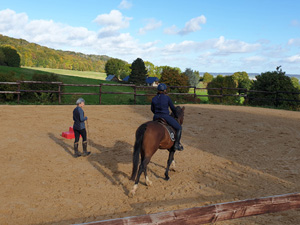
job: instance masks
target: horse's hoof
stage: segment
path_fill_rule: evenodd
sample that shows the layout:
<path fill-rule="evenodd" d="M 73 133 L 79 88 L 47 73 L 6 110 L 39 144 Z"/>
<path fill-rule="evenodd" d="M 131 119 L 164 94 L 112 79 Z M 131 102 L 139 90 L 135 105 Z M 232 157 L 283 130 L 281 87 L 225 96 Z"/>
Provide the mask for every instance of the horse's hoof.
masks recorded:
<path fill-rule="evenodd" d="M 136 183 L 133 187 L 133 189 L 128 193 L 130 194 L 128 194 L 131 199 L 135 194 L 138 187 L 138 186 Z"/>
<path fill-rule="evenodd" d="M 152 186 L 152 181 L 148 180 L 147 182 L 146 180 L 146 185 L 148 186 Z"/>
<path fill-rule="evenodd" d="M 167 181 L 171 178 L 168 176 L 166 176 L 165 179 Z"/>
<path fill-rule="evenodd" d="M 130 198 L 133 198 L 135 194 L 135 192 L 134 191 L 130 191 L 128 195 Z"/>

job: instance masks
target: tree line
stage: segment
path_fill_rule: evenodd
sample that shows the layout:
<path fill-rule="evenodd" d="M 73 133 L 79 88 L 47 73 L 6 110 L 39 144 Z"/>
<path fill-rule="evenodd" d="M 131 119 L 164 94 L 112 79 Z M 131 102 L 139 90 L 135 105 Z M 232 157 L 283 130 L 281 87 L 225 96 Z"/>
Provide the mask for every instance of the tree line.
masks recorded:
<path fill-rule="evenodd" d="M 112 74 L 118 76 L 119 80 L 129 75 L 129 82 L 139 85 L 145 85 L 147 76 L 157 77 L 162 82 L 169 86 L 192 86 L 197 87 L 201 83 L 207 86 L 209 95 L 218 95 L 218 90 L 211 89 L 223 87 L 273 92 L 300 92 L 299 80 L 294 77 L 291 78 L 285 75 L 280 66 L 276 68 L 276 71 L 270 71 L 257 76 L 255 80 L 251 80 L 245 71 L 235 73 L 230 76 L 225 76 L 219 75 L 215 77 L 208 73 L 204 73 L 203 77 L 200 77 L 199 72 L 187 67 L 183 73 L 179 67 L 161 66 L 156 66 L 150 62 L 138 58 L 131 64 L 119 59 L 111 58 L 107 56 L 88 55 L 67 51 L 55 50 L 32 43 L 30 43 L 22 39 L 15 39 L 0 35 L 0 65 L 14 66 L 45 67 L 63 69 L 89 71 L 97 71 L 104 72 L 108 75 Z M 261 105 L 269 105 L 268 100 L 275 99 L 271 96 L 265 99 L 267 101 L 254 101 L 256 96 L 251 92 L 248 104 Z M 299 100 L 299 95 L 294 94 L 279 93 L 279 98 Z M 222 100 L 223 103 L 234 104 L 240 104 L 241 100 L 229 96 Z M 299 103 L 292 102 L 284 102 L 278 107 L 288 107 L 293 109 L 299 107 Z M 169 91 L 178 92 L 189 92 L 188 88 L 174 89 Z M 224 94 L 233 94 L 237 90 L 231 89 L 226 89 Z M 210 103 L 217 103 L 221 100 L 217 98 L 209 98 Z"/>
<path fill-rule="evenodd" d="M 104 68 L 107 61 L 110 57 L 103 55 L 88 55 L 80 53 L 69 51 L 56 50 L 49 48 L 33 43 L 31 43 L 23 39 L 17 39 L 8 37 L 0 34 L 0 46 L 10 46 L 16 50 L 20 56 L 20 66 L 38 67 L 74 70 L 83 71 L 87 71 L 104 72 L 105 70 Z M 1 59 L 1 52 L 0 54 L 0 61 Z"/>
<path fill-rule="evenodd" d="M 178 68 L 173 68 L 168 66 L 160 67 L 154 67 L 148 61 L 147 65 L 141 58 L 137 58 L 131 65 L 129 65 L 122 61 L 113 59 L 108 60 L 105 69 L 107 74 L 114 74 L 120 77 L 123 73 L 127 75 L 129 74 L 129 82 L 138 85 L 145 85 L 146 77 L 151 75 L 159 78 L 160 83 L 164 83 L 168 86 L 189 86 L 198 87 L 200 83 L 204 84 L 207 87 L 208 95 L 220 96 L 221 95 L 229 95 L 222 98 L 214 97 L 209 97 L 209 103 L 242 104 L 265 106 L 274 106 L 281 108 L 296 110 L 300 110 L 300 86 L 298 78 L 287 76 L 280 66 L 277 67 L 275 71 L 269 71 L 256 76 L 256 80 L 251 80 L 245 71 L 233 73 L 231 76 L 227 76 L 219 75 L 215 77 L 208 73 L 204 73 L 203 77 L 200 77 L 198 71 L 194 71 L 190 68 L 188 68 L 183 72 Z M 169 92 L 185 93 L 189 92 L 189 88 L 172 88 Z M 231 96 L 237 94 L 247 94 L 247 101 L 241 97 Z M 261 91 L 263 92 L 251 92 L 251 90 Z M 222 87 L 226 87 L 220 93 Z M 284 101 L 278 101 L 278 99 L 284 99 Z"/>

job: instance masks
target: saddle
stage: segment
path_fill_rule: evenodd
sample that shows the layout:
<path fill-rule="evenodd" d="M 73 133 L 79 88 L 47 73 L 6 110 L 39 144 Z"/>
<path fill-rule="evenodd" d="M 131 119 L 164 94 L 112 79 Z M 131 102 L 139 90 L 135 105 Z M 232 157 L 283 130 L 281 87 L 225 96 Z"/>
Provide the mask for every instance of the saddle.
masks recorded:
<path fill-rule="evenodd" d="M 154 121 L 156 121 L 165 127 L 168 132 L 170 136 L 170 139 L 173 141 L 175 141 L 175 132 L 174 128 L 167 123 L 165 119 L 161 118 L 159 118 Z"/>

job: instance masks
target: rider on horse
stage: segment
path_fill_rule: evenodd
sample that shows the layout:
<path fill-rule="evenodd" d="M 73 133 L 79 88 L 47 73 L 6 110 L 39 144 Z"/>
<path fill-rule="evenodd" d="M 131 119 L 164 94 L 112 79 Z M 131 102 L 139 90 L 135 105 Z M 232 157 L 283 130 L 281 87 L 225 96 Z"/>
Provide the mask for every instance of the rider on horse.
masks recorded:
<path fill-rule="evenodd" d="M 166 95 L 167 86 L 165 84 L 161 83 L 162 84 L 159 84 L 157 88 L 158 92 L 156 96 L 152 98 L 151 106 L 151 110 L 154 114 L 153 119 L 154 120 L 161 118 L 165 119 L 167 123 L 173 127 L 176 131 L 174 150 L 177 150 L 182 151 L 183 149 L 182 145 L 180 144 L 180 140 L 182 132 L 182 128 L 180 124 L 171 116 L 169 114 L 169 106 L 176 118 L 177 117 L 177 113 L 174 105 L 170 97 Z"/>

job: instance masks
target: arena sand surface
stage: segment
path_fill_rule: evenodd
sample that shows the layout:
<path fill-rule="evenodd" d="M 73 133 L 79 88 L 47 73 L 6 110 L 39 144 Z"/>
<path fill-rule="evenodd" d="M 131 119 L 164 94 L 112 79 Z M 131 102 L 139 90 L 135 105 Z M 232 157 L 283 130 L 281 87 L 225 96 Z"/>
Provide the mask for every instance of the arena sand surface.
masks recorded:
<path fill-rule="evenodd" d="M 0 224 L 67 224 L 80 223 L 195 207 L 211 204 L 291 193 L 300 191 L 300 112 L 247 107 L 212 105 L 186 105 L 182 142 L 186 150 L 175 153 L 176 171 L 170 173 L 171 180 L 167 181 L 163 179 L 168 153 L 162 149 L 156 153 L 148 167 L 153 186 L 145 187 L 144 176 L 134 198 L 128 198 L 128 193 L 134 184 L 129 179 L 132 167 L 132 151 L 137 127 L 144 122 L 153 119 L 149 106 L 85 106 L 84 110 L 88 120 L 89 150 L 93 153 L 88 157 L 73 158 L 73 140 L 62 138 L 61 133 L 72 126 L 72 111 L 75 106 L 11 106 L 1 105 L 0 110 L 1 132 L 0 141 L 1 145 L 0 166 Z M 219 222 L 215 224 L 300 224 L 300 210 L 290 210 L 284 212 L 248 217 L 241 219 Z"/>

